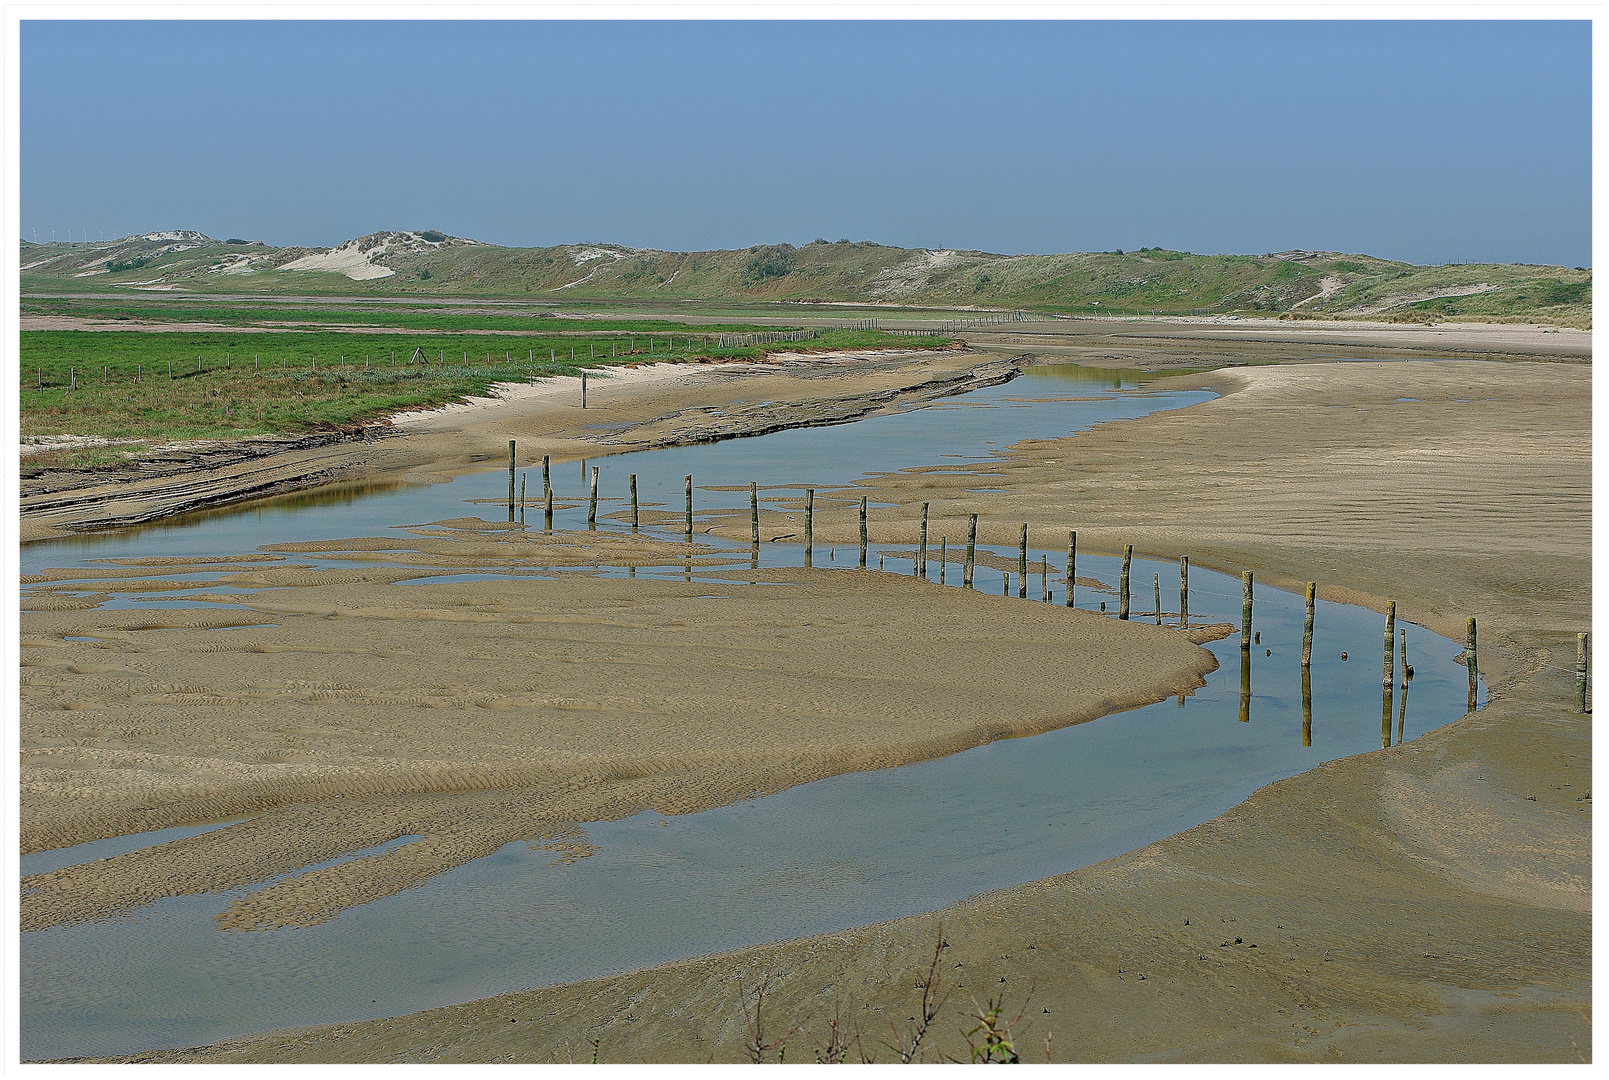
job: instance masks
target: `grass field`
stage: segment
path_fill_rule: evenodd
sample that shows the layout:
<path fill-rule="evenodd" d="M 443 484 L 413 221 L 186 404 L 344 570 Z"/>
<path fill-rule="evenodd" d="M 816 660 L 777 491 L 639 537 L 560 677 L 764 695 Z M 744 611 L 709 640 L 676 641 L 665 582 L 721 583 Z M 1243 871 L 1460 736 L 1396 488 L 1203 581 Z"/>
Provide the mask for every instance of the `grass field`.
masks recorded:
<path fill-rule="evenodd" d="M 413 408 L 431 407 L 486 392 L 493 384 L 566 374 L 623 363 L 696 361 L 702 358 L 756 358 L 770 352 L 798 349 L 940 348 L 946 338 L 895 336 L 877 330 L 825 331 L 805 343 L 723 344 L 717 331 L 690 333 L 678 328 L 675 334 L 497 338 L 443 334 L 186 332 L 90 331 L 32 331 L 21 334 L 20 409 L 23 440 L 44 435 L 76 435 L 121 440 L 224 439 L 350 427 Z"/>

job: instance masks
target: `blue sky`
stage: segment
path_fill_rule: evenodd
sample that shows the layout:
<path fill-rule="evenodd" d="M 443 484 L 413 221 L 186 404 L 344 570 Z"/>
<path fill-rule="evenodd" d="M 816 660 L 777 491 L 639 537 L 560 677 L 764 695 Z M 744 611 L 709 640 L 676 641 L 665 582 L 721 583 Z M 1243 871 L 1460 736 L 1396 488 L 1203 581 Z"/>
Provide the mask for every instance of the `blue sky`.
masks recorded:
<path fill-rule="evenodd" d="M 1012 253 L 1164 246 L 1201 252 L 1259 253 L 1303 246 L 1421 261 L 1590 262 L 1590 24 L 1493 22 L 671 23 L 23 22 L 21 44 L 22 236 L 184 228 L 281 244 L 327 245 L 382 228 L 430 228 L 512 246 L 594 241 L 683 250 L 839 238 Z"/>

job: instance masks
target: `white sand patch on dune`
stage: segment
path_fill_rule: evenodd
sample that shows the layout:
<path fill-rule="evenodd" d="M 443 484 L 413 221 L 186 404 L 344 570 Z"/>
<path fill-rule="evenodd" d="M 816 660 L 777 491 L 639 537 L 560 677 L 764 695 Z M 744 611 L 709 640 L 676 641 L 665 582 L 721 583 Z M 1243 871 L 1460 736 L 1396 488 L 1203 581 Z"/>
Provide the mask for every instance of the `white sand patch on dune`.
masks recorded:
<path fill-rule="evenodd" d="M 286 264 L 280 268 L 287 271 L 307 270 L 339 273 L 353 280 L 370 280 L 394 275 L 395 271 L 372 261 L 389 250 L 389 243 L 379 244 L 367 251 L 361 250 L 358 241 L 352 240 L 328 251 L 309 255 Z"/>
<path fill-rule="evenodd" d="M 869 290 L 872 296 L 878 298 L 895 298 L 902 297 L 929 285 L 934 272 L 954 261 L 960 253 L 952 250 L 922 251 L 915 253 L 903 263 L 879 273 L 870 284 Z"/>
<path fill-rule="evenodd" d="M 606 257 L 616 259 L 626 258 L 626 253 L 607 248 L 595 247 L 590 247 L 579 250 L 573 254 L 574 263 L 579 266 L 589 261 Z"/>
<path fill-rule="evenodd" d="M 1292 310 L 1308 304 L 1325 300 L 1345 287 L 1345 282 L 1338 277 L 1327 276 L 1321 279 L 1319 292 L 1292 305 Z"/>

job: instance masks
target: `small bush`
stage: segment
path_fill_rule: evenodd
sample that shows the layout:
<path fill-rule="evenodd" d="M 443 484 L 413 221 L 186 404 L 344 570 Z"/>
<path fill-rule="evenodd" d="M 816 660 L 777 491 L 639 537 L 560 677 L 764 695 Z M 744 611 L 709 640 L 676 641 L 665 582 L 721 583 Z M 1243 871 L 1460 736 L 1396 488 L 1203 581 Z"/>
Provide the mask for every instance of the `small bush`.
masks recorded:
<path fill-rule="evenodd" d="M 432 230 L 427 230 L 418 234 L 422 239 L 432 243 L 441 243 L 447 239 L 446 235 L 440 232 Z"/>
<path fill-rule="evenodd" d="M 107 271 L 114 273 L 130 270 L 138 269 L 148 264 L 151 260 L 145 257 L 139 257 L 127 260 L 114 260 L 107 263 Z"/>
<path fill-rule="evenodd" d="M 785 276 L 793 270 L 795 265 L 794 248 L 789 244 L 756 248 L 748 261 L 743 276 L 746 281 L 757 282 Z"/>

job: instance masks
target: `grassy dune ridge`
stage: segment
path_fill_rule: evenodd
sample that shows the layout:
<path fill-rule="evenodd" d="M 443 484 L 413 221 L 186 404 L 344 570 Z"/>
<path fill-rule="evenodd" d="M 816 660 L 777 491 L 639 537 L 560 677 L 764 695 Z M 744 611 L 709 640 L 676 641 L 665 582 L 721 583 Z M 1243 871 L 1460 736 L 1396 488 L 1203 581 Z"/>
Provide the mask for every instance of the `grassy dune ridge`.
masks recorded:
<path fill-rule="evenodd" d="M 644 301 L 775 301 L 1021 309 L 1052 313 L 1193 314 L 1246 312 L 1304 317 L 1543 322 L 1572 327 L 1590 326 L 1591 271 L 1583 268 L 1485 264 L 1417 265 L 1360 255 L 1296 251 L 1262 255 L 1205 255 L 1162 249 L 1041 255 L 1003 255 L 974 251 L 907 249 L 850 241 L 763 245 L 734 250 L 671 252 L 603 244 L 513 248 L 418 232 L 371 234 L 335 249 L 362 279 L 328 269 L 284 269 L 320 252 L 252 243 L 222 243 L 198 234 L 152 239 L 138 237 L 101 244 L 21 244 L 22 291 L 68 294 L 127 289 L 134 307 L 140 290 L 371 297 L 475 297 L 563 303 L 628 299 Z"/>

